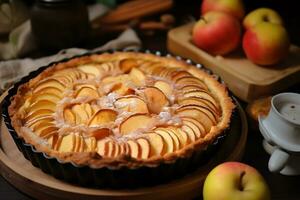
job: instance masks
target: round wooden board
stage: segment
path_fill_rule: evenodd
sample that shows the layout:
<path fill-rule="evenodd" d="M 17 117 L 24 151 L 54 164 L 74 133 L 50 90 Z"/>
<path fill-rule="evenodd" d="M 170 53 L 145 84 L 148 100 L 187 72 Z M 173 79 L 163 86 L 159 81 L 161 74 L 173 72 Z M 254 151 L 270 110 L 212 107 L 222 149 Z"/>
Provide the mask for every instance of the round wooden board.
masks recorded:
<path fill-rule="evenodd" d="M 0 118 L 1 123 L 0 140 L 0 172 L 3 177 L 14 186 L 23 192 L 37 199 L 41 199 L 45 200 L 50 199 L 76 199 L 80 200 L 93 199 L 108 200 L 112 199 L 116 200 L 125 199 L 143 200 L 156 199 L 191 199 L 202 194 L 201 188 L 207 174 L 213 167 L 222 162 L 231 160 L 240 160 L 243 154 L 247 137 L 248 128 L 245 113 L 238 103 L 238 114 L 240 117 L 241 125 L 241 129 L 234 137 L 227 139 L 209 163 L 184 177 L 166 184 L 163 184 L 153 187 L 142 188 L 126 190 L 119 190 L 99 189 L 87 188 L 74 185 L 64 182 L 44 173 L 38 168 L 32 166 L 30 161 L 26 160 L 16 146 L 7 129 L 2 119 Z M 1 103 L 7 93 L 4 93 L 0 98 Z M 230 134 L 226 137 L 231 137 Z"/>

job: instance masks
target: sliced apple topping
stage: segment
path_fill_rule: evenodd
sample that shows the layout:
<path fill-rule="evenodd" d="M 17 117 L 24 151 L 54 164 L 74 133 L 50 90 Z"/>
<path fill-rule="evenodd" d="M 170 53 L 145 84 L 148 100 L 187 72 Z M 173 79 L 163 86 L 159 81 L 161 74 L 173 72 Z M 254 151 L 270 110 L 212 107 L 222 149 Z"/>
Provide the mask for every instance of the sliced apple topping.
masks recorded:
<path fill-rule="evenodd" d="M 175 142 L 173 138 L 174 137 L 171 137 L 169 132 L 168 132 L 163 128 L 157 128 L 153 131 L 156 133 L 160 135 L 163 139 L 165 144 L 165 148 L 163 152 L 163 154 L 166 154 L 174 152 L 176 149 Z"/>
<path fill-rule="evenodd" d="M 122 135 L 126 135 L 136 131 L 140 129 L 146 129 L 149 127 L 151 127 L 151 125 L 153 122 L 153 120 L 151 116 L 146 114 L 135 114 L 130 116 L 121 123 L 119 127 L 119 131 Z"/>
<path fill-rule="evenodd" d="M 204 125 L 199 121 L 193 118 L 185 117 L 183 118 L 181 119 L 183 119 L 185 123 L 183 124 L 186 124 L 190 126 L 194 131 L 197 138 L 205 136 L 206 132 Z M 193 129 L 194 126 L 191 124 L 194 124 L 198 129 Z M 195 132 L 199 129 L 199 132 L 201 133 Z M 186 123 L 189 122 L 191 123 Z"/>
<path fill-rule="evenodd" d="M 166 96 L 168 97 L 172 95 L 173 91 L 173 90 L 172 86 L 168 83 L 164 81 L 156 81 L 154 85 L 154 87 L 155 87 L 161 90 L 165 95 Z"/>
<path fill-rule="evenodd" d="M 97 88 L 89 86 L 81 86 L 83 87 L 79 87 L 81 88 L 77 90 L 75 94 L 75 97 L 81 97 L 86 96 L 84 97 L 98 98 L 99 96 L 98 91 L 97 93 Z"/>
<path fill-rule="evenodd" d="M 147 87 L 143 89 L 143 94 L 146 100 L 148 107 L 149 111 L 156 114 L 160 113 L 163 107 L 167 106 L 169 103 L 168 99 L 167 98 L 163 92 L 159 89 L 155 87 Z"/>
<path fill-rule="evenodd" d="M 39 117 L 52 116 L 53 112 L 53 110 L 45 109 L 38 109 L 36 110 L 31 111 L 26 115 L 25 120 L 28 124 L 29 122 L 29 121 L 33 120 Z"/>
<path fill-rule="evenodd" d="M 105 156 L 107 150 L 107 146 L 106 143 L 111 140 L 108 138 L 104 138 L 106 139 L 98 140 L 97 143 L 97 153 L 102 156 Z"/>
<path fill-rule="evenodd" d="M 131 96 L 126 96 L 118 98 L 114 103 L 114 106 L 118 109 L 129 112 L 138 113 L 148 113 L 148 110 L 147 105 L 144 100 L 139 97 L 134 95 L 129 95 Z"/>
<path fill-rule="evenodd" d="M 183 77 L 187 77 L 192 75 L 188 72 L 184 70 L 181 70 L 173 72 L 170 76 L 171 76 L 170 79 L 175 82 L 179 79 Z"/>
<path fill-rule="evenodd" d="M 51 110 L 54 112 L 56 109 L 56 103 L 52 102 L 48 100 L 39 100 L 41 101 L 37 101 L 32 104 L 29 108 L 30 111 L 40 110 L 44 109 Z"/>
<path fill-rule="evenodd" d="M 176 135 L 179 140 L 181 148 L 185 146 L 189 141 L 188 139 L 189 139 L 186 133 L 180 129 L 176 127 L 171 126 L 167 128 L 170 129 L 175 135 L 176 133 Z"/>
<path fill-rule="evenodd" d="M 193 130 L 193 129 L 188 126 L 183 124 L 181 128 L 182 131 L 186 133 L 189 139 L 189 141 L 193 142 L 196 141 L 197 137 Z"/>
<path fill-rule="evenodd" d="M 215 113 L 215 115 L 219 115 L 220 111 L 219 110 L 212 102 L 207 99 L 206 99 L 199 97 L 188 97 L 184 98 L 180 98 L 178 99 L 178 103 L 181 105 L 195 105 L 207 107 Z"/>
<path fill-rule="evenodd" d="M 163 138 L 159 135 L 155 133 L 148 133 L 144 134 L 146 136 L 146 138 L 149 142 L 151 147 L 150 152 L 150 157 L 155 156 L 161 156 L 163 152 L 164 148 L 164 143 Z"/>
<path fill-rule="evenodd" d="M 179 139 L 176 133 L 170 128 L 165 128 L 165 130 L 172 138 L 174 142 L 174 149 L 175 151 L 180 149 L 181 148 L 181 144 Z"/>
<path fill-rule="evenodd" d="M 212 126 L 216 124 L 215 120 L 212 120 L 214 119 L 208 116 L 212 115 L 214 114 L 210 113 L 211 111 L 206 108 L 199 107 L 193 106 L 187 105 L 189 106 L 183 106 L 176 110 L 176 114 L 177 114 L 182 117 L 189 117 L 193 118 L 197 120 L 203 124 L 207 133 L 209 132 Z"/>
<path fill-rule="evenodd" d="M 129 74 L 129 75 L 134 83 L 138 86 L 142 86 L 145 85 L 145 81 L 146 77 L 144 73 L 140 70 L 137 68 L 132 68 Z"/>
<path fill-rule="evenodd" d="M 46 100 L 52 102 L 56 104 L 61 98 L 60 97 L 53 94 L 48 93 L 44 93 L 40 94 L 41 93 L 35 93 L 37 94 L 33 94 L 31 100 L 32 103 L 39 101 Z"/>
<path fill-rule="evenodd" d="M 74 114 L 71 110 L 72 109 L 65 109 L 63 114 L 64 118 L 65 121 L 69 124 L 75 124 L 76 122 L 76 116 Z"/>
<path fill-rule="evenodd" d="M 129 154 L 132 158 L 136 158 L 136 159 L 140 157 L 141 151 L 141 147 L 139 143 L 138 143 L 134 140 L 128 140 L 127 143 L 128 144 L 129 152 L 131 154 Z"/>
<path fill-rule="evenodd" d="M 201 135 L 205 133 L 205 129 L 203 133 L 202 131 L 197 125 L 192 122 L 188 120 L 187 119 L 189 118 L 185 118 L 183 121 L 183 124 L 191 128 L 193 131 L 197 139 L 201 137 Z"/>
<path fill-rule="evenodd" d="M 218 107 L 218 103 L 216 101 L 212 96 L 212 95 L 207 92 L 209 91 L 201 90 L 193 90 L 189 91 L 185 92 L 184 91 L 183 96 L 187 98 L 188 97 L 196 97 L 208 100 L 209 101 L 216 107 Z"/>
<path fill-rule="evenodd" d="M 149 141 L 144 138 L 139 138 L 135 141 L 140 145 L 141 152 L 138 157 L 140 159 L 145 159 L 149 158 L 150 154 L 150 147 L 151 149 Z"/>
<path fill-rule="evenodd" d="M 88 138 L 84 138 L 84 144 L 85 142 L 84 149 L 85 147 L 84 151 L 88 152 L 92 152 L 96 151 L 97 145 L 97 140 L 93 137 L 86 137 Z"/>
<path fill-rule="evenodd" d="M 59 141 L 58 140 L 57 145 L 56 147 L 57 151 L 62 152 L 73 152 L 75 147 L 75 135 L 71 133 L 72 134 L 69 134 L 65 136 L 60 136 L 62 137 L 58 139 Z"/>
<path fill-rule="evenodd" d="M 136 59 L 131 58 L 128 58 L 124 59 L 119 62 L 119 66 L 123 73 L 127 73 L 130 72 L 132 68 L 134 68 L 138 67 L 138 63 L 137 63 Z"/>
<path fill-rule="evenodd" d="M 112 130 L 108 128 L 101 128 L 93 130 L 92 131 L 90 135 L 91 136 L 97 140 L 101 140 L 102 139 L 109 136 L 112 132 Z"/>
<path fill-rule="evenodd" d="M 43 90 L 45 88 L 52 87 L 57 89 L 61 91 L 62 93 L 65 89 L 65 86 L 60 82 L 57 80 L 53 78 L 50 78 L 46 79 L 38 83 L 36 87 L 34 88 L 33 92 L 36 93 Z"/>
<path fill-rule="evenodd" d="M 75 122 L 77 125 L 80 124 L 86 124 L 89 119 L 89 117 L 83 106 L 79 104 L 74 105 L 71 109 L 71 110 L 75 116 Z"/>
<path fill-rule="evenodd" d="M 117 117 L 118 113 L 116 111 L 109 109 L 100 109 L 95 113 L 89 121 L 88 124 L 89 126 L 102 125 L 109 123 L 114 122 Z"/>
<path fill-rule="evenodd" d="M 78 69 L 83 72 L 94 76 L 96 77 L 100 75 L 101 73 L 101 71 L 99 69 L 100 64 L 86 64 L 78 66 Z"/>
<path fill-rule="evenodd" d="M 183 76 L 185 77 L 181 77 L 176 80 L 175 83 L 179 85 L 186 85 L 195 84 L 201 86 L 201 88 L 205 89 L 206 91 L 207 89 L 207 87 L 204 82 L 197 78 L 193 76 Z"/>
<path fill-rule="evenodd" d="M 46 87 L 36 93 L 34 94 L 42 94 L 46 93 L 48 94 L 52 94 L 60 98 L 64 97 L 63 96 L 62 90 L 61 92 L 59 89 L 58 89 L 54 87 Z"/>

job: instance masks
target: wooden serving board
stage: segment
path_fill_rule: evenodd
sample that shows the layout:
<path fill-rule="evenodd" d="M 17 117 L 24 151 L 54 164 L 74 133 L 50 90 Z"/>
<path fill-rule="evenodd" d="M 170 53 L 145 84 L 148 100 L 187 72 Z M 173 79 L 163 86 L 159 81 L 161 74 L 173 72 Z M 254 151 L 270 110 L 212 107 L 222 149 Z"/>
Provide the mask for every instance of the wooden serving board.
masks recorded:
<path fill-rule="evenodd" d="M 22 153 L 18 150 L 5 125 L 2 118 L 0 118 L 1 125 L 0 134 L 0 174 L 9 182 L 14 186 L 23 192 L 37 199 L 49 200 L 52 199 L 69 199 L 84 200 L 88 199 L 95 200 L 119 200 L 123 199 L 144 200 L 158 199 L 165 200 L 173 199 L 175 200 L 186 199 L 191 199 L 202 194 L 201 188 L 206 176 L 211 169 L 218 164 L 225 161 L 240 160 L 244 151 L 247 135 L 248 128 L 245 114 L 239 105 L 238 110 L 241 120 L 241 130 L 231 136 L 227 136 L 219 151 L 215 154 L 213 159 L 207 164 L 181 179 L 175 180 L 169 183 L 151 187 L 126 190 L 119 190 L 99 189 L 87 188 L 74 185 L 64 182 L 44 173 L 38 168 L 34 167 L 30 162 L 23 157 Z M 5 94 L 0 97 L 0 103 L 1 103 L 5 95 Z"/>
<path fill-rule="evenodd" d="M 238 50 L 227 56 L 213 56 L 193 45 L 191 41 L 191 35 L 193 23 L 169 30 L 167 44 L 168 50 L 174 54 L 191 59 L 196 62 L 200 63 L 222 77 L 231 91 L 240 98 L 248 102 L 263 96 L 265 96 L 277 93 L 287 88 L 296 83 L 300 82 L 300 48 L 293 45 L 291 45 L 289 56 L 281 63 L 271 68 L 263 67 L 253 64 L 247 59 L 245 57 L 242 50 Z"/>

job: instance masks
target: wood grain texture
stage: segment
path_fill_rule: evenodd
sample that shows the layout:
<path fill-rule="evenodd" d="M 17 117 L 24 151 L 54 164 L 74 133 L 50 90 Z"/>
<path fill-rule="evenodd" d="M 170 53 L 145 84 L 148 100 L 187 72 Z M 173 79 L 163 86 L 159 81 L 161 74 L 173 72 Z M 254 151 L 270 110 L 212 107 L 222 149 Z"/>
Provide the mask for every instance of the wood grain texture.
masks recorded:
<path fill-rule="evenodd" d="M 194 24 L 192 23 L 171 30 L 169 31 L 167 45 L 169 51 L 177 55 L 194 60 L 196 62 L 203 64 L 217 74 L 221 76 L 228 86 L 231 91 L 237 96 L 243 100 L 249 102 L 260 97 L 277 93 L 295 84 L 300 82 L 300 48 L 293 45 L 291 46 L 289 56 L 281 63 L 271 68 L 263 67 L 254 64 L 247 59 L 245 57 L 241 49 L 234 52 L 226 56 L 213 56 L 193 45 L 191 41 L 191 32 Z"/>
<path fill-rule="evenodd" d="M 31 163 L 23 157 L 22 153 L 18 150 L 5 125 L 1 118 L 0 141 L 0 173 L 10 183 L 23 192 L 37 199 L 42 199 L 46 200 L 55 199 L 74 199 L 83 200 L 90 199 L 111 200 L 132 199 L 137 200 L 162 199 L 191 199 L 202 194 L 201 190 L 203 182 L 208 172 L 215 166 L 221 162 L 232 160 L 240 160 L 244 152 L 248 129 L 247 125 L 246 116 L 239 105 L 239 113 L 241 117 L 241 122 L 242 126 L 240 132 L 235 135 L 236 138 L 233 138 L 226 143 L 222 144 L 221 149 L 217 152 L 212 160 L 206 165 L 181 179 L 173 181 L 167 184 L 159 185 L 154 187 L 142 188 L 127 190 L 119 190 L 99 189 L 87 188 L 81 187 L 64 182 L 44 173 L 39 169 L 31 165 Z M 1 103 L 7 92 L 0 97 L 0 101 Z"/>

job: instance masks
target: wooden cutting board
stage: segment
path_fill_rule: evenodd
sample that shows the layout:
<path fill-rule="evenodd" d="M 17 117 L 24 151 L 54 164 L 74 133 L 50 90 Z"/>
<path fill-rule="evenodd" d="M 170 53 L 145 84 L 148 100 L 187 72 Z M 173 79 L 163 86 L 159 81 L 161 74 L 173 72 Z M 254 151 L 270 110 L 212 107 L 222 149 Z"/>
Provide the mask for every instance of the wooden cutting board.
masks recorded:
<path fill-rule="evenodd" d="M 202 185 L 208 173 L 213 167 L 222 162 L 229 161 L 240 160 L 244 152 L 247 136 L 248 129 L 246 117 L 244 112 L 237 101 L 238 109 L 237 114 L 239 117 L 240 128 L 228 135 L 212 159 L 207 164 L 182 178 L 166 184 L 159 185 L 152 187 L 141 188 L 126 190 L 95 189 L 82 187 L 64 182 L 44 173 L 38 168 L 34 167 L 22 154 L 18 149 L 10 135 L 0 115 L 0 174 L 15 187 L 19 190 L 37 199 L 50 200 L 69 199 L 84 200 L 88 199 L 95 200 L 121 200 L 125 199 L 140 200 L 150 200 L 154 199 L 167 200 L 187 200 L 202 195 Z M 1 103 L 6 93 L 0 97 L 0 111 L 1 109 Z"/>
<path fill-rule="evenodd" d="M 300 82 L 300 48 L 296 46 L 292 45 L 291 46 L 289 55 L 283 62 L 272 68 L 261 67 L 252 63 L 244 57 L 245 56 L 241 50 L 234 52 L 227 56 L 214 56 L 209 54 L 193 45 L 191 41 L 191 34 L 193 23 L 169 30 L 167 45 L 169 51 L 174 54 L 191 59 L 196 62 L 200 63 L 222 77 L 231 91 L 240 98 L 248 102 L 263 96 L 275 94 L 295 84 Z"/>

